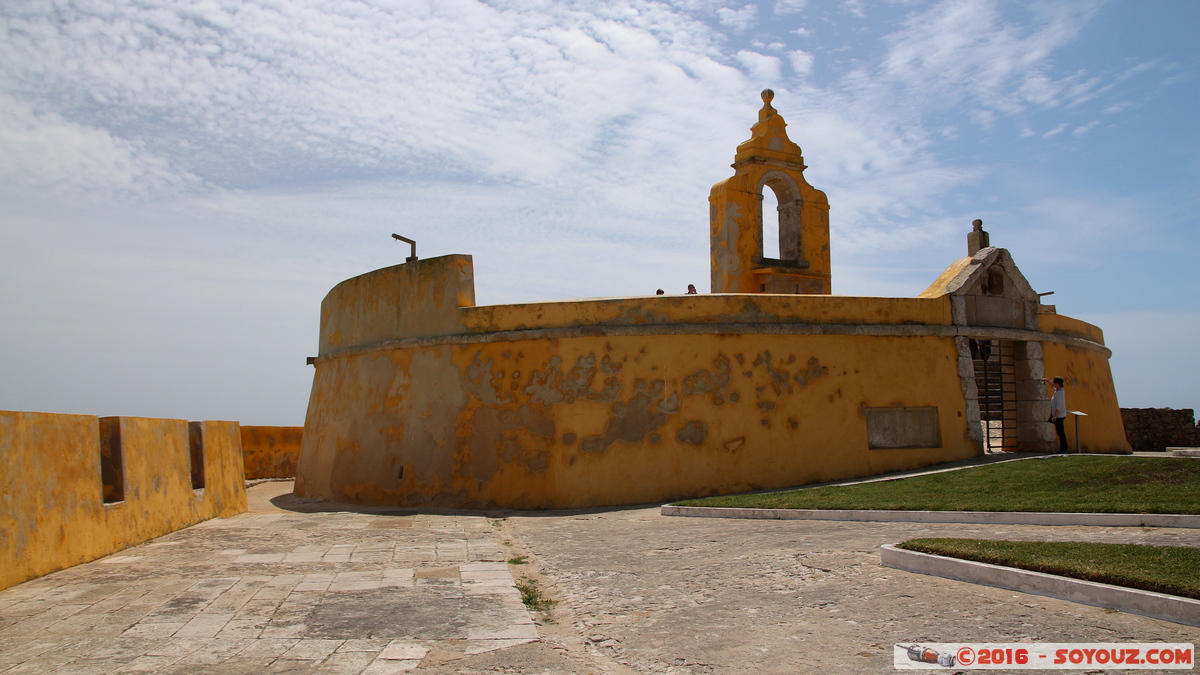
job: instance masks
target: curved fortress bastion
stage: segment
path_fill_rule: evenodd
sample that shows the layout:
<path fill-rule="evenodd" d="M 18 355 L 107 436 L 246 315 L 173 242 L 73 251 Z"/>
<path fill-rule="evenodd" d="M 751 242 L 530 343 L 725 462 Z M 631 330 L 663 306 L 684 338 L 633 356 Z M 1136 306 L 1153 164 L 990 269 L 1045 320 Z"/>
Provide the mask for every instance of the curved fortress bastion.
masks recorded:
<path fill-rule="evenodd" d="M 475 307 L 472 259 L 464 254 L 417 260 L 351 278 L 334 287 L 321 304 L 320 345 L 298 465 L 296 495 L 359 503 L 451 507 L 567 508 L 638 503 L 795 485 L 911 468 L 1001 450 L 1050 451 L 1057 447 L 1042 376 L 1065 376 L 1070 407 L 1088 413 L 1069 440 L 1085 452 L 1129 452 L 1100 330 L 1044 307 L 1005 249 L 991 247 L 978 223 L 968 238 L 970 255 L 955 262 L 917 299 L 829 296 L 828 206 L 824 195 L 804 182 L 802 157 L 764 91 L 764 106 L 750 140 L 738 147 L 734 176 L 712 188 L 713 294 L 603 299 Z M 779 198 L 780 259 L 763 258 L 762 193 L 769 187 Z"/>

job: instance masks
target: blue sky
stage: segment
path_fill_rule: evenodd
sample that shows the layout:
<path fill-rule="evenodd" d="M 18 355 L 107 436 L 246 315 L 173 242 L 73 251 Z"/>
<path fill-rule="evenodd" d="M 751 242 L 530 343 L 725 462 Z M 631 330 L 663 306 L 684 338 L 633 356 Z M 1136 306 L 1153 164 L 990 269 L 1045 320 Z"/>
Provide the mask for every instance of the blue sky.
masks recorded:
<path fill-rule="evenodd" d="M 243 421 L 248 424 L 302 425 L 312 375 L 303 358 L 315 354 L 319 302 L 337 281 L 404 260 L 392 231 L 416 238 L 420 255 L 473 254 L 479 304 L 673 292 L 708 283 L 707 192 L 730 174 L 734 147 L 747 138 L 766 86 L 805 156 L 809 181 L 830 196 L 835 294 L 914 296 L 965 250 L 965 235 L 975 217 L 1061 311 L 1104 328 L 1121 406 L 1200 407 L 1200 305 L 1195 258 L 1199 246 L 1200 3 L 1183 0 L 1108 2 L 866 1 L 680 2 L 151 0 L 0 4 L 0 409 Z"/>

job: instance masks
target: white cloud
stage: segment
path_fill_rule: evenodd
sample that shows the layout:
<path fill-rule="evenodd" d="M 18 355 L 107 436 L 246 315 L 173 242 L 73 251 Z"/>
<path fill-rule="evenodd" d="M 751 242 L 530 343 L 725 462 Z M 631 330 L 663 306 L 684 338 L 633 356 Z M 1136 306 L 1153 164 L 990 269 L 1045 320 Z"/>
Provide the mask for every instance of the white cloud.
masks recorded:
<path fill-rule="evenodd" d="M 1041 138 L 1051 138 L 1059 134 L 1066 129 L 1068 125 L 1066 123 L 1062 123 L 1053 129 L 1043 134 Z"/>
<path fill-rule="evenodd" d="M 943 2 L 910 18 L 903 29 L 886 38 L 891 47 L 882 64 L 884 76 L 905 88 L 948 108 L 970 101 L 1004 114 L 1016 113 L 1030 105 L 1055 106 L 1061 97 L 1082 96 L 1094 83 L 1078 82 L 1076 76 L 1057 81 L 1047 74 L 1049 55 L 1075 38 L 1088 18 L 1098 8 L 1078 2 L 1043 6 L 1038 28 L 1029 30 L 1005 21 L 992 0 L 963 1 Z"/>
<path fill-rule="evenodd" d="M 1089 132 L 1093 128 L 1099 124 L 1099 120 L 1092 120 L 1092 121 L 1075 129 L 1072 134 L 1078 137 L 1083 135 Z"/>
<path fill-rule="evenodd" d="M 743 32 L 753 27 L 758 22 L 758 9 L 757 5 L 747 5 L 737 10 L 723 7 L 717 10 L 718 19 L 721 24 L 730 28 L 738 32 Z"/>
<path fill-rule="evenodd" d="M 768 86 L 779 81 L 780 77 L 780 60 L 776 57 L 747 50 L 740 50 L 736 56 L 737 60 L 749 74 L 752 80 Z"/>
<path fill-rule="evenodd" d="M 777 15 L 795 14 L 804 12 L 808 5 L 808 0 L 778 0 L 775 4 L 774 13 Z"/>
<path fill-rule="evenodd" d="M 435 156 L 446 171 L 524 181 L 551 182 L 594 165 L 599 155 L 623 164 L 651 134 L 661 144 L 659 116 L 672 106 L 645 105 L 646 94 L 669 99 L 675 107 L 711 107 L 714 94 L 740 89 L 739 77 L 718 61 L 706 26 L 654 4 L 621 21 L 567 9 L 498 9 L 462 0 L 431 8 L 405 3 L 392 6 L 330 5 L 320 11 L 302 6 L 247 3 L 197 8 L 164 0 L 153 12 L 123 4 L 60 24 L 49 7 L 11 19 L 10 38 L 0 49 L 10 90 L 43 92 L 39 105 L 59 110 L 66 120 L 101 128 L 123 126 L 135 119 L 149 149 L 197 171 L 239 176 L 251 183 L 266 173 L 292 174 L 316 167 L 340 166 L 343 171 L 416 169 Z M 181 152 L 179 140 L 193 141 L 204 153 Z"/>
<path fill-rule="evenodd" d="M 798 77 L 804 77 L 811 74 L 814 64 L 814 57 L 812 53 L 801 50 L 795 50 L 788 53 L 793 68 Z"/>
<path fill-rule="evenodd" d="M 18 193 L 30 190 L 77 191 L 144 195 L 200 184 L 196 177 L 172 167 L 169 162 L 147 150 L 142 143 L 118 138 L 107 130 L 70 122 L 55 112 L 36 113 L 27 103 L 0 93 L 0 184 L 3 191 Z"/>

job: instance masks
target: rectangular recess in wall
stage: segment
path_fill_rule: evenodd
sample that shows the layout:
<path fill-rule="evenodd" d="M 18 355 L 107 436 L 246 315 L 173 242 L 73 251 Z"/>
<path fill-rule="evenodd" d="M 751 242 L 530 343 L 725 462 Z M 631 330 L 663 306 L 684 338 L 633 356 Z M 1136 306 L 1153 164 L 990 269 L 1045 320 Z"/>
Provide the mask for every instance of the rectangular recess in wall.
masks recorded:
<path fill-rule="evenodd" d="M 188 428 L 189 436 L 189 451 L 191 474 L 192 489 L 203 489 L 205 485 L 205 476 L 203 430 L 202 422 L 189 422 Z"/>
<path fill-rule="evenodd" d="M 124 500 L 124 469 L 119 417 L 99 418 L 100 463 L 103 503 L 116 503 Z"/>
<path fill-rule="evenodd" d="M 869 448 L 874 449 L 931 448 L 940 447 L 940 439 L 937 407 L 876 407 L 865 409 Z"/>

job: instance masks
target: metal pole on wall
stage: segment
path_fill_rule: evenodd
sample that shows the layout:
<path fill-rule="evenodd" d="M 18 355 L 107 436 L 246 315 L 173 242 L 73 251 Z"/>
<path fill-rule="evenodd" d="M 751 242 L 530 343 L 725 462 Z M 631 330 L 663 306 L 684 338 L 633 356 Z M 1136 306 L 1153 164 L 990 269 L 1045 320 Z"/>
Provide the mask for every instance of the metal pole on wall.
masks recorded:
<path fill-rule="evenodd" d="M 392 236 L 396 240 L 407 243 L 411 245 L 411 255 L 406 258 L 406 262 L 413 262 L 418 260 L 416 253 L 416 242 L 413 240 L 402 236 L 398 234 L 393 233 Z"/>

